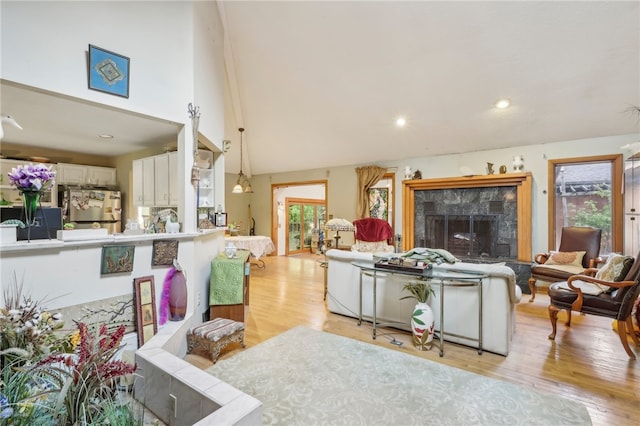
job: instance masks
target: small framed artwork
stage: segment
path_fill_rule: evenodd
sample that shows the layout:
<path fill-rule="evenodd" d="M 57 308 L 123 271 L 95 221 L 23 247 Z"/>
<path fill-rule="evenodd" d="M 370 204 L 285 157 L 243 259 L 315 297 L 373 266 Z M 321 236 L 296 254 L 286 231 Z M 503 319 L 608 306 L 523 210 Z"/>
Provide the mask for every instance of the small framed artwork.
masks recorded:
<path fill-rule="evenodd" d="M 142 327 L 142 336 L 143 342 L 147 342 L 148 341 L 155 335 L 156 331 L 154 325 L 150 324 Z"/>
<path fill-rule="evenodd" d="M 88 71 L 89 89 L 95 90 L 127 98 L 129 97 L 129 82 L 130 60 L 128 57 L 89 44 L 89 67 Z"/>
<path fill-rule="evenodd" d="M 133 272 L 133 265 L 135 249 L 135 245 L 125 246 L 113 245 L 115 246 L 103 246 L 102 250 L 101 269 L 101 274 L 104 275 L 118 273 Z"/>
<path fill-rule="evenodd" d="M 178 252 L 178 240 L 155 240 L 153 243 L 152 266 L 173 265 L 173 260 L 177 258 Z"/>
<path fill-rule="evenodd" d="M 223 227 L 227 226 L 227 213 L 216 213 L 215 216 L 215 226 L 218 227 Z"/>
<path fill-rule="evenodd" d="M 146 276 L 134 279 L 134 289 L 136 305 L 136 322 L 138 333 L 138 343 L 139 347 L 150 340 L 157 332 L 157 321 L 155 301 L 154 276 Z"/>
<path fill-rule="evenodd" d="M 385 220 L 389 219 L 388 215 L 389 211 L 388 207 L 389 203 L 389 188 L 371 188 L 368 190 L 369 208 L 370 217 L 377 218 Z"/>
<path fill-rule="evenodd" d="M 154 306 L 152 304 L 148 304 L 146 305 L 142 305 L 141 308 L 141 316 L 142 326 L 146 326 L 153 323 L 154 317 L 152 306 Z"/>

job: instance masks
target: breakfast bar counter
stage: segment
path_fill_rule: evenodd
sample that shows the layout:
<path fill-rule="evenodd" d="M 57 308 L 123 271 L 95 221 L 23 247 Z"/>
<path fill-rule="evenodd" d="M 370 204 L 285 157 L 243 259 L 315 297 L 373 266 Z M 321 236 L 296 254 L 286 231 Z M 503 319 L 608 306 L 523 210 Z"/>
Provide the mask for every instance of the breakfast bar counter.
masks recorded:
<path fill-rule="evenodd" d="M 154 264 L 154 243 L 161 240 L 177 240 L 177 259 L 187 276 L 188 296 L 188 310 L 199 312 L 209 306 L 206 302 L 211 262 L 224 248 L 224 229 L 214 229 L 206 232 L 186 233 L 166 233 L 131 235 L 119 234 L 89 240 L 65 241 L 54 239 L 23 241 L 0 245 L 0 278 L 4 289 L 14 284 L 23 286 L 23 294 L 29 296 L 34 300 L 47 300 L 47 308 L 52 309 L 62 308 L 133 293 L 133 282 L 135 278 L 152 276 L 155 280 L 157 307 L 162 293 L 162 284 L 171 264 Z M 127 252 L 127 268 L 111 269 L 103 267 L 108 258 L 105 248 L 116 247 Z"/>

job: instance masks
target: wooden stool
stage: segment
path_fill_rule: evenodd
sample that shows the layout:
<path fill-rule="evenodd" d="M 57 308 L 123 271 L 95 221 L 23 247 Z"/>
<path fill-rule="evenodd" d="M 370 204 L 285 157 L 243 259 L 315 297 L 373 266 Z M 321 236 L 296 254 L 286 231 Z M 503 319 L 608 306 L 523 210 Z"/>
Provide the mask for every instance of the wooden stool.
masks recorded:
<path fill-rule="evenodd" d="M 188 352 L 186 353 L 191 353 L 194 348 L 198 346 L 207 350 L 211 355 L 212 360 L 215 365 L 221 349 L 234 342 L 238 342 L 244 349 L 244 324 L 225 318 L 216 318 L 212 320 L 190 329 L 187 334 Z"/>

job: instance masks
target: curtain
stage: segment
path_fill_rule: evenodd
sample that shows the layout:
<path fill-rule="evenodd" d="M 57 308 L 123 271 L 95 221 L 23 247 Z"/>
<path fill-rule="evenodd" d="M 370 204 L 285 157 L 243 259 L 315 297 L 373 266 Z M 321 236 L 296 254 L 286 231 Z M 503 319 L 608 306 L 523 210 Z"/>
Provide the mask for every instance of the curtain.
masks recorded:
<path fill-rule="evenodd" d="M 384 175 L 387 171 L 387 169 L 379 166 L 365 166 L 356 168 L 356 172 L 358 180 L 358 186 L 357 209 L 356 213 L 358 218 L 362 218 L 369 217 L 368 194 L 369 189 L 375 185 Z"/>

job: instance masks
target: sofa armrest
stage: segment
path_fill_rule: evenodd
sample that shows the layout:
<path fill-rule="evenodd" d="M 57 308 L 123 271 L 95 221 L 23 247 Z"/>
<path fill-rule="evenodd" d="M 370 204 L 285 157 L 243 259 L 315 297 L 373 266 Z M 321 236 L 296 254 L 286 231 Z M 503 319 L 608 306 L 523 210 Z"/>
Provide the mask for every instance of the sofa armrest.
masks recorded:
<path fill-rule="evenodd" d="M 327 260 L 332 261 L 341 261 L 345 262 L 362 261 L 373 261 L 373 253 L 367 252 L 348 251 L 344 250 L 334 249 L 330 249 L 325 253 Z"/>

